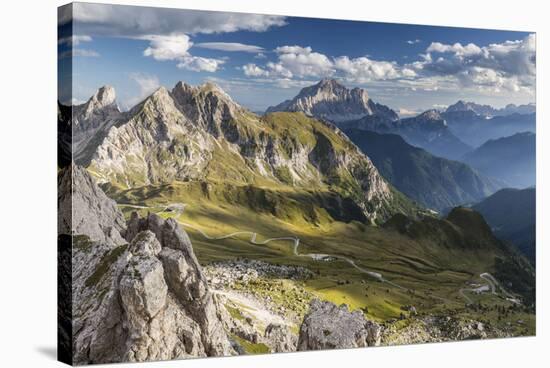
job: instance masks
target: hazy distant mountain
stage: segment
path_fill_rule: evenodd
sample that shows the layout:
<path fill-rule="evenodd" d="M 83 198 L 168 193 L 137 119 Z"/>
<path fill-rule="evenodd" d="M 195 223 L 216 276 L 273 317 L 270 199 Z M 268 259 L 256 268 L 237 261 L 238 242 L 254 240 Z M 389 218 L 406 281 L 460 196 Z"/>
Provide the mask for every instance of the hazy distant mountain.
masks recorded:
<path fill-rule="evenodd" d="M 515 113 L 506 115 L 490 117 L 478 114 L 474 110 L 458 111 L 448 111 L 441 114 L 445 119 L 449 127 L 453 134 L 468 144 L 474 146 L 478 146 L 490 139 L 495 139 L 512 135 L 519 132 L 527 132 L 525 131 L 535 132 L 536 124 L 536 113 L 523 114 Z"/>
<path fill-rule="evenodd" d="M 373 132 L 354 129 L 344 131 L 350 138 L 373 162 L 381 174 L 399 190 L 411 198 L 430 208 L 438 210 L 465 204 L 476 202 L 495 192 L 499 187 L 498 183 L 480 174 L 465 164 L 459 162 L 437 157 L 422 149 L 409 145 L 400 135 L 390 134 L 380 134 Z"/>
<path fill-rule="evenodd" d="M 523 188 L 535 185 L 536 179 L 536 134 L 529 132 L 525 132 L 515 134 L 511 136 L 488 141 L 475 150 L 465 155 L 461 160 L 487 175 L 503 181 L 512 187 Z"/>
<path fill-rule="evenodd" d="M 474 206 L 475 210 L 481 213 L 490 225 L 497 236 L 504 240 L 510 241 L 535 264 L 536 252 L 536 188 L 528 188 L 523 190 L 513 189 L 502 189 Z"/>
<path fill-rule="evenodd" d="M 357 120 L 340 123 L 339 127 L 344 130 L 351 129 L 358 129 L 385 134 L 397 134 L 404 138 L 409 144 L 420 147 L 437 156 L 452 159 L 457 159 L 473 149 L 455 136 L 449 128 L 445 120 L 437 110 L 429 110 L 417 116 L 394 121 L 376 115 L 372 116 L 366 116 Z"/>
<path fill-rule="evenodd" d="M 301 111 L 307 115 L 330 121 L 342 129 L 359 129 L 383 133 L 392 133 L 401 135 L 410 144 L 421 147 L 438 156 L 454 159 L 459 157 L 472 149 L 452 134 L 441 115 L 435 110 L 428 111 L 416 117 L 400 120 L 398 114 L 390 108 L 371 100 L 365 90 L 360 88 L 349 89 L 333 79 L 323 79 L 317 84 L 303 88 L 297 96 L 278 105 L 268 108 L 266 112 L 281 111 Z"/>
<path fill-rule="evenodd" d="M 317 84 L 303 88 L 293 99 L 287 100 L 276 106 L 269 107 L 266 112 L 286 111 L 291 112 L 301 111 L 307 115 L 330 121 L 334 123 L 340 123 L 346 121 L 355 120 L 367 116 L 378 116 L 393 121 L 398 120 L 398 115 L 392 110 L 386 106 L 376 103 L 369 98 L 368 93 L 364 89 L 358 88 L 349 89 L 334 79 L 323 79 Z"/>
<path fill-rule="evenodd" d="M 452 105 L 448 106 L 445 112 L 461 112 L 470 111 L 478 115 L 486 117 L 504 116 L 514 114 L 531 114 L 536 112 L 536 105 L 533 103 L 522 105 L 509 104 L 503 108 L 499 109 L 493 107 L 489 105 L 483 105 L 472 102 L 466 102 L 460 99 L 458 102 Z"/>
<path fill-rule="evenodd" d="M 397 123 L 397 127 L 394 132 L 403 136 L 408 143 L 425 149 L 434 155 L 451 159 L 456 159 L 469 152 L 472 148 L 455 136 L 449 128 L 445 119 L 440 113 L 435 110 L 429 110 L 415 117 L 402 119 Z"/>

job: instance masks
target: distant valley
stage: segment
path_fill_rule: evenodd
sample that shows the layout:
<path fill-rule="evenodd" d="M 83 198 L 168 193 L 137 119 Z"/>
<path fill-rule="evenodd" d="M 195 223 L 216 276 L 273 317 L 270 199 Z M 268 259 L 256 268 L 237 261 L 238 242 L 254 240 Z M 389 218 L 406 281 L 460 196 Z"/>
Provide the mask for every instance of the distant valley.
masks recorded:
<path fill-rule="evenodd" d="M 487 105 L 480 105 L 469 102 L 460 101 L 455 104 L 448 107 L 442 115 L 446 120 L 451 131 L 460 139 L 473 147 L 477 147 L 490 140 L 513 135 L 520 132 L 535 132 L 536 118 L 536 109 L 534 104 L 515 106 L 517 105 L 509 105 L 499 110 Z"/>
<path fill-rule="evenodd" d="M 514 189 L 503 189 L 473 206 L 472 208 L 481 213 L 493 229 L 497 236 L 512 243 L 517 246 L 519 250 L 529 258 L 531 262 L 535 265 L 536 253 L 536 191 L 534 187 L 520 190 Z"/>
<path fill-rule="evenodd" d="M 524 188 L 536 185 L 536 133 L 524 132 L 488 141 L 473 151 L 463 156 L 461 160 L 488 176 L 505 182 L 507 186 L 518 188 Z"/>
<path fill-rule="evenodd" d="M 356 145 L 371 159 L 382 175 L 394 185 L 398 190 L 427 207 L 439 211 L 463 204 L 476 202 L 492 194 L 501 187 L 501 183 L 483 175 L 463 163 L 442 158 L 435 156 L 424 150 L 408 144 L 401 136 L 394 134 L 382 134 L 354 129 L 344 131 Z"/>

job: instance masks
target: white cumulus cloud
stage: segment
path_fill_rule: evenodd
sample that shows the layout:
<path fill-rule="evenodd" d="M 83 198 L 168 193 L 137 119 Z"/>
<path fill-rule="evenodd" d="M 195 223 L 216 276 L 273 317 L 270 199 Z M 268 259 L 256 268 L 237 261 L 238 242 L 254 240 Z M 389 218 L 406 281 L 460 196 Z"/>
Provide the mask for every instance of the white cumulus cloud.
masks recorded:
<path fill-rule="evenodd" d="M 177 65 L 178 68 L 192 71 L 197 72 L 216 72 L 225 61 L 220 59 L 209 58 L 194 56 L 189 55 L 182 58 Z"/>
<path fill-rule="evenodd" d="M 253 64 L 248 64 L 242 67 L 245 75 L 252 77 L 268 77 L 286 80 L 293 78 L 324 78 L 339 75 L 349 81 L 356 83 L 363 83 L 375 80 L 386 80 L 400 78 L 412 78 L 416 76 L 416 71 L 408 67 L 401 67 L 395 62 L 373 60 L 365 56 L 356 58 L 345 56 L 330 58 L 322 53 L 316 52 L 310 47 L 305 47 L 297 45 L 287 45 L 278 47 L 274 50 L 277 55 L 277 61 L 267 62 L 264 67 Z"/>
<path fill-rule="evenodd" d="M 169 60 L 176 60 L 188 55 L 188 50 L 192 47 L 193 43 L 191 42 L 190 37 L 184 34 L 178 35 L 170 35 L 166 36 L 160 35 L 153 35 L 143 36 L 142 39 L 149 40 L 150 44 L 148 48 L 144 50 L 144 55 L 153 57 L 156 60 L 164 61 Z"/>
<path fill-rule="evenodd" d="M 332 75 L 334 72 L 333 64 L 329 58 L 325 55 L 317 52 L 313 52 L 312 47 L 304 47 L 296 46 L 284 46 L 278 47 L 274 50 L 278 55 L 278 63 L 268 63 L 268 68 L 274 73 L 286 78 L 290 78 L 296 76 L 301 78 L 306 77 L 323 77 Z"/>
<path fill-rule="evenodd" d="M 513 40 L 481 46 L 471 43 L 464 45 L 457 43 L 451 45 L 433 41 L 427 49 L 422 61 L 411 64 L 411 68 L 427 77 L 434 76 L 453 76 L 459 85 L 476 88 L 482 90 L 497 92 L 505 90 L 515 92 L 521 91 L 533 93 L 535 84 L 536 64 L 535 35 L 531 34 L 520 40 Z"/>
<path fill-rule="evenodd" d="M 253 63 L 248 63 L 250 64 L 247 64 L 242 67 L 243 71 L 246 76 L 254 77 L 269 76 L 269 72 Z"/>
<path fill-rule="evenodd" d="M 225 61 L 221 59 L 194 56 L 189 53 L 189 49 L 193 46 L 193 43 L 188 35 L 183 34 L 166 36 L 154 35 L 143 36 L 142 39 L 150 41 L 149 46 L 143 52 L 144 56 L 152 57 L 156 60 L 161 61 L 166 61 L 173 60 L 178 61 L 176 66 L 181 69 L 198 72 L 216 72 Z"/>
<path fill-rule="evenodd" d="M 385 61 L 375 61 L 365 57 L 360 57 L 351 59 L 347 56 L 343 56 L 335 58 L 334 63 L 336 69 L 343 71 L 345 76 L 349 79 L 351 79 L 361 83 L 367 82 L 373 80 L 379 80 L 394 79 L 400 76 L 400 73 L 396 64 Z"/>
<path fill-rule="evenodd" d="M 432 42 L 429 46 L 426 51 L 428 52 L 449 53 L 453 53 L 457 56 L 466 56 L 477 55 L 481 53 L 482 49 L 478 46 L 472 43 L 463 46 L 461 43 L 456 43 L 452 45 L 444 44 L 437 42 Z"/>

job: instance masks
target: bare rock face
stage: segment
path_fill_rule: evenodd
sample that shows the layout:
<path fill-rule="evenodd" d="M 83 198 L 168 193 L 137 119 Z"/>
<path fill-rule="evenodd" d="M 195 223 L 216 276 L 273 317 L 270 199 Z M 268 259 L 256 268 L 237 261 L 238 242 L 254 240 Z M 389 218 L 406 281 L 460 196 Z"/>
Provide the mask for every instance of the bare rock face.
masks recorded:
<path fill-rule="evenodd" d="M 165 220 L 156 215 L 151 214 L 146 218 L 141 219 L 134 213 L 129 221 L 126 237 L 131 237 L 136 230 L 141 232 L 137 234 L 138 238 L 142 231 L 149 231 L 159 239 L 162 245 L 162 249 L 158 255 L 164 269 L 164 278 L 169 288 L 177 299 L 185 306 L 187 312 L 199 325 L 202 332 L 202 342 L 206 351 L 207 355 L 227 355 L 230 351 L 226 335 L 220 320 L 217 303 L 208 287 L 206 278 L 195 256 L 188 236 L 173 218 Z"/>
<path fill-rule="evenodd" d="M 186 118 L 217 137 L 224 133 L 224 129 L 223 125 L 245 110 L 233 101 L 229 95 L 224 92 L 221 88 L 212 83 L 207 83 L 197 86 L 192 86 L 182 82 L 178 82 L 171 92 L 172 95 L 177 104 L 178 108 Z"/>
<path fill-rule="evenodd" d="M 97 142 L 101 140 L 106 135 L 108 130 L 112 127 L 123 114 L 119 109 L 116 100 L 116 94 L 114 88 L 110 86 L 103 86 L 97 90 L 95 94 L 85 103 L 78 105 L 72 106 L 72 118 L 71 131 L 72 151 L 74 159 L 77 163 L 85 165 L 89 162 L 90 156 Z"/>
<path fill-rule="evenodd" d="M 266 343 L 270 348 L 271 352 L 275 353 L 280 352 L 289 352 L 296 351 L 297 339 L 295 335 L 293 335 L 289 327 L 287 326 L 276 324 L 269 324 L 265 330 L 264 339 Z"/>
<path fill-rule="evenodd" d="M 160 245 L 156 239 L 153 233 L 147 231 L 139 234 L 135 241 L 131 243 L 131 251 L 133 255 L 130 263 L 123 272 L 120 284 L 120 293 L 123 306 L 125 310 L 130 331 L 130 337 L 135 336 L 139 337 L 147 333 L 149 321 L 154 318 L 166 303 L 166 299 L 168 290 L 164 277 L 164 271 L 161 263 L 155 256 L 155 249 L 159 249 Z"/>
<path fill-rule="evenodd" d="M 124 217 L 117 207 L 116 202 L 107 197 L 84 168 L 77 165 L 71 164 L 62 170 L 58 176 L 58 234 L 83 234 L 89 236 L 90 240 L 104 242 L 109 239 L 118 244 L 125 242 L 118 233 L 125 228 Z"/>
<path fill-rule="evenodd" d="M 338 349 L 374 346 L 379 344 L 380 336 L 380 327 L 375 323 L 365 319 L 362 312 L 358 311 L 350 312 L 345 304 L 339 307 L 329 302 L 324 302 L 316 299 L 311 302 L 309 312 L 304 318 L 300 331 L 297 350 L 301 351 L 308 350 Z"/>
<path fill-rule="evenodd" d="M 142 219 L 133 214 L 126 231 L 120 212 L 113 201 L 109 200 L 84 169 L 74 166 L 67 170 L 71 175 L 61 175 L 60 180 L 70 181 L 71 176 L 76 178 L 74 184 L 62 187 L 74 192 L 74 211 L 82 220 L 73 222 L 75 228 L 65 230 L 72 235 L 72 336 L 73 364 L 83 364 L 174 359 L 203 356 L 224 356 L 235 354 L 221 321 L 220 307 L 209 289 L 187 234 L 172 220 L 165 220 L 155 215 Z M 60 193 L 61 198 L 65 198 L 66 193 Z M 71 226 L 69 221 L 62 226 Z M 125 234 L 125 240 L 119 231 Z"/>

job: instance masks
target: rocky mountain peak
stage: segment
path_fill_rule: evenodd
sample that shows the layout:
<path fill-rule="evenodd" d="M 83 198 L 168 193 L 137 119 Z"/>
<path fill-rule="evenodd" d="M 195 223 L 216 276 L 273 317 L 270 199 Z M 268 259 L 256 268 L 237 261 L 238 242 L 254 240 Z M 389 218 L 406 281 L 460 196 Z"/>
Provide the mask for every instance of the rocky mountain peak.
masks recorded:
<path fill-rule="evenodd" d="M 420 114 L 418 117 L 419 118 L 427 120 L 444 120 L 439 111 L 435 109 L 430 109 L 432 110 L 428 110 Z"/>
<path fill-rule="evenodd" d="M 194 124 L 198 125 L 217 136 L 221 134 L 221 123 L 234 119 L 238 114 L 247 111 L 231 99 L 231 97 L 220 87 L 212 82 L 208 82 L 197 86 L 192 86 L 183 82 L 178 82 L 172 90 L 171 95 L 175 101 L 178 108 L 188 120 Z"/>
<path fill-rule="evenodd" d="M 84 112 L 84 116 L 88 117 L 101 111 L 108 108 L 112 109 L 119 110 L 116 104 L 116 94 L 115 90 L 112 86 L 106 85 L 98 89 L 92 97 L 86 102 Z"/>
<path fill-rule="evenodd" d="M 463 100 L 459 100 L 458 102 L 454 104 L 449 106 L 446 110 L 446 112 L 466 112 L 471 111 L 478 115 L 486 116 L 490 117 L 499 114 L 498 110 L 489 105 L 483 105 L 472 102 L 467 102 Z"/>
<path fill-rule="evenodd" d="M 151 104 L 159 105 L 168 104 L 173 104 L 172 98 L 169 91 L 163 86 L 161 86 L 148 97 L 144 100 L 144 105 Z"/>
<path fill-rule="evenodd" d="M 114 88 L 110 86 L 103 86 L 97 90 L 86 103 L 79 105 L 73 106 L 72 119 L 70 123 L 72 127 L 72 138 L 73 152 L 75 159 L 78 163 L 82 163 L 88 160 L 81 157 L 85 154 L 86 147 L 95 136 L 103 133 L 112 126 L 121 115 L 119 108 L 116 101 L 116 94 Z"/>
<path fill-rule="evenodd" d="M 207 82 L 197 86 L 193 86 L 181 81 L 179 81 L 172 90 L 172 94 L 178 102 L 190 101 L 191 100 L 202 99 L 208 96 L 214 97 L 216 99 L 234 107 L 242 109 L 238 104 L 234 102 L 228 94 L 218 85 L 212 82 Z"/>
<path fill-rule="evenodd" d="M 343 91 L 347 89 L 345 86 L 335 79 L 330 78 L 326 78 L 319 81 L 316 85 L 312 86 L 314 87 L 319 91 L 332 91 L 336 93 Z"/>
<path fill-rule="evenodd" d="M 111 104 L 115 102 L 116 98 L 116 94 L 115 90 L 112 86 L 106 85 L 98 89 L 98 91 L 92 96 L 92 100 L 96 100 L 95 101 L 102 106 L 106 106 Z"/>
<path fill-rule="evenodd" d="M 357 101 L 355 102 L 361 103 L 366 106 L 369 100 L 368 94 L 366 90 L 359 88 L 348 89 L 348 88 L 335 79 L 326 78 L 311 86 L 303 88 L 297 96 L 298 97 L 317 97 L 318 100 L 336 100 L 340 102 L 344 102 L 350 99 L 350 97 L 355 97 L 351 99 Z"/>
<path fill-rule="evenodd" d="M 323 185 L 319 177 L 331 178 L 343 168 L 352 173 L 352 179 L 358 184 L 357 209 L 362 214 L 357 216 L 373 221 L 386 217 L 391 207 L 389 203 L 395 199 L 388 185 L 369 160 L 354 147 L 347 137 L 331 126 L 299 114 L 278 114 L 262 118 L 255 116 L 232 101 L 221 88 L 211 83 L 194 86 L 179 81 L 170 92 L 164 88 L 160 88 L 139 105 L 124 115 L 92 152 L 91 167 L 101 178 L 102 182 L 115 181 L 129 188 L 144 185 L 166 183 L 176 180 L 191 180 L 215 177 L 229 177 L 240 183 L 252 183 L 260 176 L 277 184 L 283 183 L 297 187 Z M 308 139 L 297 139 L 286 131 L 285 126 L 289 126 Z M 334 106 L 336 112 L 348 113 L 345 106 L 340 111 L 337 102 Z M 354 107 L 353 96 L 349 94 L 343 101 L 348 101 Z M 228 164 L 230 160 L 238 160 L 239 164 Z M 263 127 L 273 127 L 264 131 Z"/>
<path fill-rule="evenodd" d="M 472 112 L 478 115 L 488 118 L 499 116 L 504 116 L 514 114 L 530 114 L 536 112 L 536 105 L 532 103 L 522 105 L 518 105 L 511 103 L 502 108 L 495 108 L 489 105 L 478 104 L 473 102 L 466 102 L 460 99 L 458 102 L 448 107 L 445 112 L 447 113 L 468 112 Z"/>
<path fill-rule="evenodd" d="M 455 103 L 455 104 L 447 106 L 446 112 L 459 111 L 469 110 L 468 106 L 466 102 L 462 100 L 460 100 Z"/>
<path fill-rule="evenodd" d="M 380 115 L 394 120 L 398 117 L 393 111 L 385 106 L 375 103 L 370 99 L 367 91 L 361 88 L 357 88 L 349 89 L 338 81 L 334 79 L 324 79 L 314 85 L 303 88 L 293 99 L 284 102 L 278 105 L 268 108 L 267 112 L 285 111 L 292 112 L 300 111 L 308 115 L 338 123 L 359 119 L 366 116 Z"/>

